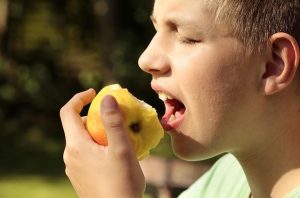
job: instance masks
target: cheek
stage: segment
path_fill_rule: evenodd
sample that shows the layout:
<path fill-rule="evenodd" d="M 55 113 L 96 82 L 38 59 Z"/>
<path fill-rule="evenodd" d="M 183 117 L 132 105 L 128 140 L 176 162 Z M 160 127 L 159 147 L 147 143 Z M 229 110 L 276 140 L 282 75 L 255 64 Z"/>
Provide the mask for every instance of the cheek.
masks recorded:
<path fill-rule="evenodd" d="M 206 148 L 209 147 L 219 150 L 220 146 L 224 149 L 232 140 L 231 136 L 236 131 L 234 128 L 239 116 L 237 113 L 242 106 L 247 94 L 245 92 L 245 76 L 241 75 L 240 66 L 234 63 L 233 61 L 226 64 L 225 60 L 218 62 L 208 62 L 211 64 L 204 65 L 196 70 L 198 72 L 188 72 L 189 80 L 184 82 L 186 97 L 188 102 L 187 111 L 187 121 L 185 124 L 186 131 L 184 131 L 186 135 L 192 138 Z"/>
<path fill-rule="evenodd" d="M 184 81 L 184 86 L 188 94 L 187 100 L 191 101 L 191 109 L 194 110 L 209 112 L 215 114 L 219 112 L 225 111 L 231 104 L 240 99 L 240 97 L 244 95 L 244 88 L 245 84 L 241 70 L 240 71 L 241 66 L 237 65 L 235 62 L 231 61 L 227 62 L 221 60 L 217 61 L 204 61 L 206 64 L 201 63 L 201 62 L 196 65 L 197 69 L 191 69 L 186 75 L 188 80 Z"/>
<path fill-rule="evenodd" d="M 257 91 L 256 83 L 258 75 L 255 67 L 256 65 L 253 61 L 250 65 L 250 60 L 242 62 L 234 57 L 245 57 L 232 48 L 228 47 L 221 51 L 218 47 L 210 48 L 207 47 L 202 53 L 198 52 L 191 53 L 180 61 L 177 61 L 180 67 L 177 67 L 176 73 L 181 92 L 183 93 L 186 107 L 186 117 L 181 129 L 182 134 L 178 135 L 172 135 L 173 145 L 174 151 L 181 157 L 202 159 L 207 157 L 216 155 L 221 152 L 225 152 L 237 147 L 241 146 L 249 140 L 240 132 L 247 128 L 251 128 L 254 124 L 252 117 L 256 111 L 253 107 L 256 99 L 255 95 Z"/>

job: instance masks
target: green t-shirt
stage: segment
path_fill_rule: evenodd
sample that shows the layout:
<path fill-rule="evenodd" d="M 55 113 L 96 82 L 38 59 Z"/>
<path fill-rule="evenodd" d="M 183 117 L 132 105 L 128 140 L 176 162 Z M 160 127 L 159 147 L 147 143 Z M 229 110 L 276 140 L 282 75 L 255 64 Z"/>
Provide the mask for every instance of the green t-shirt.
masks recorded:
<path fill-rule="evenodd" d="M 185 191 L 180 194 L 178 198 L 249 198 L 250 193 L 250 189 L 245 176 L 243 170 L 238 162 L 234 156 L 230 154 L 226 154 L 218 160 L 208 172 L 207 172 Z M 286 196 L 283 198 L 300 198 L 300 186 Z"/>

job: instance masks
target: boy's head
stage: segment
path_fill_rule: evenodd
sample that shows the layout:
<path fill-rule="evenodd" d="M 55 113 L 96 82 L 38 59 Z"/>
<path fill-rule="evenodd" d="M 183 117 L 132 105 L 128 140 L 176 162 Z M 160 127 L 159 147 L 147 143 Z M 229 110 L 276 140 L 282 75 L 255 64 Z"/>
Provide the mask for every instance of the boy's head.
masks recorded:
<path fill-rule="evenodd" d="M 277 32 L 285 32 L 293 36 L 300 43 L 300 0 L 204 0 L 208 10 L 215 15 L 215 24 L 225 23 L 232 30 L 232 34 L 240 40 L 252 51 L 261 50 L 261 48 L 267 44 L 268 38 L 273 34 Z"/>
<path fill-rule="evenodd" d="M 289 86 L 298 67 L 300 54 L 299 45 L 294 38 L 299 39 L 299 0 L 288 3 L 284 0 L 263 3 L 259 0 L 194 0 L 156 0 L 153 9 L 152 19 L 156 32 L 151 42 L 139 59 L 139 64 L 142 69 L 152 75 L 152 88 L 159 93 L 165 104 L 165 114 L 162 119 L 166 130 L 171 130 L 172 143 L 175 153 L 184 158 L 192 160 L 206 158 L 224 152 L 245 153 L 254 148 L 264 146 L 267 140 L 280 129 L 286 130 L 285 126 L 290 126 L 287 114 L 299 118 L 297 109 L 295 114 L 295 109 L 299 108 L 299 96 L 295 97 L 295 90 L 298 85 Z"/>

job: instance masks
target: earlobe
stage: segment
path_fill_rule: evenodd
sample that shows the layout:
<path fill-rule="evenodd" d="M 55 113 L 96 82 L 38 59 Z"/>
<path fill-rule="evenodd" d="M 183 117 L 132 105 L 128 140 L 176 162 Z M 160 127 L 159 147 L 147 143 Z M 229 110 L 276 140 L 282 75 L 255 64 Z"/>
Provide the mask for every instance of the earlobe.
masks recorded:
<path fill-rule="evenodd" d="M 264 73 L 262 76 L 263 88 L 263 92 L 267 95 L 271 95 L 280 91 L 287 87 L 293 79 L 298 67 L 299 63 L 299 46 L 296 40 L 289 34 L 280 32 L 273 34 L 270 38 L 270 47 L 268 59 L 265 66 Z"/>

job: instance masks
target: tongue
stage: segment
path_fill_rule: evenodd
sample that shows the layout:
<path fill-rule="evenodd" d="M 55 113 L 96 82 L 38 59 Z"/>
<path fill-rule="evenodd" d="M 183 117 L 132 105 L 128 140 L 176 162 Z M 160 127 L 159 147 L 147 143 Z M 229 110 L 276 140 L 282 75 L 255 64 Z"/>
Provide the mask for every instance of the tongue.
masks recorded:
<path fill-rule="evenodd" d="M 185 111 L 185 108 L 183 104 L 177 100 L 173 99 L 169 99 L 165 101 L 166 110 L 165 114 L 162 118 L 161 123 L 165 130 L 167 130 L 167 131 L 172 129 L 175 128 L 176 121 L 177 121 L 181 118 Z"/>

